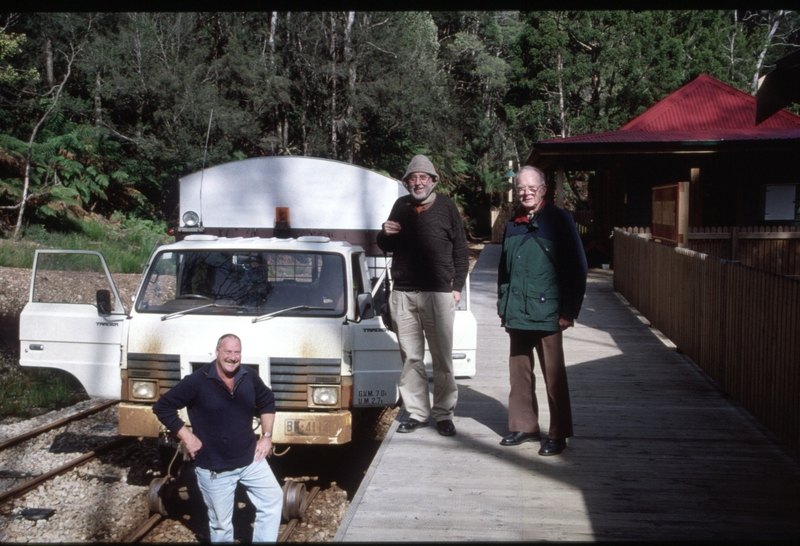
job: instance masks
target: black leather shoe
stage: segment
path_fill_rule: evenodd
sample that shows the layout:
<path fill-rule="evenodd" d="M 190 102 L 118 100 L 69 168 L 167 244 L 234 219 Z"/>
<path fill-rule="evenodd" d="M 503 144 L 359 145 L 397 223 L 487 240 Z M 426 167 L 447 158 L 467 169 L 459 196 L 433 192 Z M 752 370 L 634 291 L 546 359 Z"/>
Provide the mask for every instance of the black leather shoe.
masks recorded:
<path fill-rule="evenodd" d="M 501 440 L 500 445 L 505 446 L 512 446 L 519 445 L 525 442 L 534 441 L 540 441 L 540 432 L 535 432 L 531 433 L 521 432 L 513 432 Z"/>
<path fill-rule="evenodd" d="M 443 420 L 437 422 L 437 429 L 439 434 L 443 436 L 453 436 L 456 434 L 456 430 L 452 420 Z"/>
<path fill-rule="evenodd" d="M 567 446 L 566 439 L 553 439 L 547 438 L 543 443 L 541 448 L 538 452 L 539 455 L 544 456 L 548 456 L 560 454 Z"/>
<path fill-rule="evenodd" d="M 410 417 L 408 420 L 402 421 L 398 427 L 397 431 L 401 433 L 409 433 L 414 431 L 419 428 L 428 427 L 428 421 L 419 421 Z"/>

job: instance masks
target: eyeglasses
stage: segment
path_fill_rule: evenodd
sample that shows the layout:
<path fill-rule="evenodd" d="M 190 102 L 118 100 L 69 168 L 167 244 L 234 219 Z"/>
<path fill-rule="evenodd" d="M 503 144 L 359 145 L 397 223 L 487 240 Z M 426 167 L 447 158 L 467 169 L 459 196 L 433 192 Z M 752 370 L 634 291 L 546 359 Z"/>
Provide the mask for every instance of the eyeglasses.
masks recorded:
<path fill-rule="evenodd" d="M 518 194 L 533 193 L 531 194 L 536 193 L 539 189 L 544 188 L 547 186 L 545 185 L 538 185 L 540 186 L 533 187 L 525 186 L 519 187 L 518 186 L 516 190 Z"/>
<path fill-rule="evenodd" d="M 431 181 L 432 177 L 426 174 L 423 174 L 419 175 L 413 175 L 409 176 L 406 180 L 409 182 L 414 183 L 418 181 L 421 182 L 425 183 Z"/>

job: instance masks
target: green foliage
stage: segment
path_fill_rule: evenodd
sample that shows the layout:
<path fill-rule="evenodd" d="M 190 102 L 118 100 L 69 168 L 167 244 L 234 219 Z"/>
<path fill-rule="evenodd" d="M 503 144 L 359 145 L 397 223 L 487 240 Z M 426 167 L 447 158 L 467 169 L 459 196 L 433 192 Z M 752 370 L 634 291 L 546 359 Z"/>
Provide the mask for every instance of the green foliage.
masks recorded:
<path fill-rule="evenodd" d="M 17 56 L 21 51 L 26 39 L 26 34 L 6 33 L 4 28 L 0 30 L 0 85 L 11 85 L 28 82 L 34 82 L 38 80 L 39 76 L 38 72 L 34 67 L 27 70 L 15 68 L 10 62 L 11 58 Z"/>
<path fill-rule="evenodd" d="M 63 115 L 55 115 L 42 132 L 40 140 L 34 143 L 31 153 L 29 200 L 29 219 L 47 224 L 54 221 L 75 220 L 90 211 L 106 212 L 115 207 L 130 209 L 133 204 L 147 206 L 140 193 L 130 186 L 129 177 L 126 171 L 121 168 L 114 158 L 114 146 L 107 146 L 107 134 L 90 126 L 78 125 L 65 121 Z M 0 179 L 0 201 L 17 202 L 21 199 L 24 173 L 24 159 L 27 153 L 27 143 L 8 135 L 0 135 L 0 157 L 4 153 L 16 163 L 17 168 L 12 176 Z"/>
<path fill-rule="evenodd" d="M 15 373 L 0 374 L 0 419 L 11 416 L 24 417 L 30 417 L 75 404 L 89 398 L 85 391 L 76 378 L 60 370 L 22 369 Z"/>
<path fill-rule="evenodd" d="M 413 153 L 424 150 L 442 172 L 441 190 L 455 198 L 468 218 L 480 217 L 496 199 L 495 183 L 512 159 L 518 167 L 536 140 L 616 129 L 700 73 L 707 73 L 750 93 L 756 77 L 768 72 L 775 60 L 798 46 L 800 22 L 797 12 L 783 10 L 613 11 L 284 12 L 28 13 L 5 17 L 0 34 L 0 208 L 0 231 L 15 223 L 13 208 L 20 200 L 27 147 L 34 126 L 54 99 L 55 85 L 63 79 L 71 51 L 76 55 L 58 104 L 40 131 L 32 151 L 30 200 L 24 222 L 62 228 L 92 212 L 108 219 L 116 210 L 140 218 L 175 221 L 178 213 L 177 180 L 206 166 L 263 155 L 304 155 L 345 160 L 399 177 Z M 53 67 L 53 81 L 46 81 L 48 54 Z"/>
<path fill-rule="evenodd" d="M 166 235 L 166 223 L 162 221 L 142 220 L 115 213 L 110 221 L 88 218 L 61 225 L 61 231 L 48 231 L 39 225 L 32 225 L 26 228 L 22 240 L 17 242 L 0 240 L 0 266 L 9 267 L 32 267 L 35 248 L 49 248 L 87 250 L 95 250 L 102 253 L 112 273 L 139 273 L 143 271 L 145 263 L 156 246 L 174 241 L 173 237 Z"/>

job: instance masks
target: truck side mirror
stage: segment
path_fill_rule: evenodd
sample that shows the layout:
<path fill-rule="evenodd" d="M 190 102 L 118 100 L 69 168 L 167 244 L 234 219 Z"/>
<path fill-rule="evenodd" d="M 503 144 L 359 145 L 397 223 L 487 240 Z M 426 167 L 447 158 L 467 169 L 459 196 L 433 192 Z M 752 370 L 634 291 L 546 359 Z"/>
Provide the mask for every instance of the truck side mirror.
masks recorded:
<path fill-rule="evenodd" d="M 111 314 L 112 310 L 111 303 L 111 295 L 109 290 L 102 289 L 96 291 L 96 300 L 98 315 L 107 315 Z"/>
<path fill-rule="evenodd" d="M 357 295 L 357 301 L 359 321 L 372 318 L 375 316 L 374 302 L 371 293 L 362 293 Z"/>

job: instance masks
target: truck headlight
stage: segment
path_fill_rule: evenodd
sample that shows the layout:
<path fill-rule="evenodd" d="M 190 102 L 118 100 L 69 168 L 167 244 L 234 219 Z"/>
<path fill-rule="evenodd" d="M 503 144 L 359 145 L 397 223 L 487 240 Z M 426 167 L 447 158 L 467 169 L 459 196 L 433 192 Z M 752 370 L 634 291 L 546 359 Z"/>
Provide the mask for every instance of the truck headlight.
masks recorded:
<path fill-rule="evenodd" d="M 157 383 L 153 381 L 141 381 L 137 380 L 132 382 L 131 387 L 131 397 L 134 399 L 146 399 L 151 400 L 156 397 L 157 387 Z"/>
<path fill-rule="evenodd" d="M 188 211 L 183 214 L 183 222 L 186 227 L 194 227 L 198 225 L 199 221 L 199 217 L 197 213 L 193 211 Z"/>
<path fill-rule="evenodd" d="M 339 391 L 337 387 L 311 387 L 312 403 L 318 406 L 334 406 L 338 405 L 339 399 Z"/>

